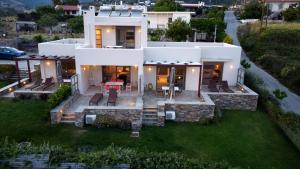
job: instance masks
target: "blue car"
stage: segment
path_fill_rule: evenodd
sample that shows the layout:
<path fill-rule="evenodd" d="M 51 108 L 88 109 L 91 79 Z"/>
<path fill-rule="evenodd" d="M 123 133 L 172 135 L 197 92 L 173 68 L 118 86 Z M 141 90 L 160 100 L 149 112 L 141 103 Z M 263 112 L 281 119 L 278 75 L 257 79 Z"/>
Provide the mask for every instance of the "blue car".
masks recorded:
<path fill-rule="evenodd" d="M 22 56 L 27 54 L 23 51 L 21 51 L 17 49 L 10 47 L 1 47 L 0 45 L 0 59 L 13 59 L 16 57 Z"/>

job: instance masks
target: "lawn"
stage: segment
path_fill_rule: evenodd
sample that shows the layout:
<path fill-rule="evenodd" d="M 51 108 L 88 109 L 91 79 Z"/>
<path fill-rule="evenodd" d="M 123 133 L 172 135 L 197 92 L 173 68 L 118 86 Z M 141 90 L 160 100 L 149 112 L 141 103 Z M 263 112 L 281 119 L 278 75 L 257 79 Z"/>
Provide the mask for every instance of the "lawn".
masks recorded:
<path fill-rule="evenodd" d="M 9 81 L 4 81 L 0 80 L 0 88 L 2 88 L 12 83 L 14 83 Z"/>
<path fill-rule="evenodd" d="M 49 124 L 49 116 L 47 104 L 41 101 L 15 101 L 0 100 L 0 137 L 6 136 L 17 141 L 30 141 L 37 144 L 47 142 L 54 144 L 58 144 L 75 149 L 83 145 L 89 145 L 97 149 L 101 149 L 112 144 L 119 146 L 129 147 L 143 151 L 147 150 L 160 152 L 165 151 L 178 152 L 192 158 L 200 158 L 204 160 L 220 161 L 225 160 L 234 166 L 249 167 L 259 169 L 266 169 L 274 167 L 278 169 L 283 169 L 288 168 L 293 169 L 300 168 L 300 154 L 296 149 L 276 126 L 273 122 L 271 122 L 266 114 L 259 111 L 254 112 L 240 111 L 225 111 L 222 120 L 214 124 L 204 125 L 200 125 L 196 123 L 167 123 L 165 127 L 147 127 L 142 129 L 141 138 L 129 138 L 130 132 L 116 129 L 77 128 L 70 125 L 55 125 L 53 126 Z"/>

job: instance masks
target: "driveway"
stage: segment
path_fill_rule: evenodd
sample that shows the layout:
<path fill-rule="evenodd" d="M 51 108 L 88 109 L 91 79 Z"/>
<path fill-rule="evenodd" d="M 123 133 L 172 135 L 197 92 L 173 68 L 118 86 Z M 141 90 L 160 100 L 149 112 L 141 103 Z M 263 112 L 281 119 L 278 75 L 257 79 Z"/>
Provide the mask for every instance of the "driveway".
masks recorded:
<path fill-rule="evenodd" d="M 281 101 L 281 106 L 284 111 L 292 111 L 300 115 L 300 97 L 296 94 L 292 92 L 287 88 L 283 85 L 276 79 L 262 69 L 258 67 L 252 62 L 251 62 L 243 50 L 242 52 L 242 59 L 246 59 L 251 65 L 250 71 L 255 74 L 263 80 L 266 88 L 272 93 L 275 89 L 279 89 L 286 92 L 288 96 Z M 227 26 L 226 33 L 230 35 L 233 38 L 234 44 L 240 46 L 239 39 L 238 41 L 237 34 L 237 29 L 240 24 L 241 26 L 241 24 L 236 18 L 233 12 L 234 11 L 226 11 L 225 13 L 225 17 L 224 19 L 227 24 Z"/>

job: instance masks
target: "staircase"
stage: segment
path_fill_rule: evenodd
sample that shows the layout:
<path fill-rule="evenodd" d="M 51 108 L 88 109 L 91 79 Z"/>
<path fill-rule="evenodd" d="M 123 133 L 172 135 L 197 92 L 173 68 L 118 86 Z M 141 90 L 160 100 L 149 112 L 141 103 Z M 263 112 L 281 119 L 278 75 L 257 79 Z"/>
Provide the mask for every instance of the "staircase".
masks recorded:
<path fill-rule="evenodd" d="M 76 114 L 74 113 L 64 113 L 61 118 L 61 122 L 60 120 L 61 123 L 70 124 L 74 124 L 76 120 Z"/>
<path fill-rule="evenodd" d="M 152 126 L 156 126 L 158 123 L 157 108 L 144 108 L 143 111 L 143 115 L 142 124 L 145 125 Z"/>

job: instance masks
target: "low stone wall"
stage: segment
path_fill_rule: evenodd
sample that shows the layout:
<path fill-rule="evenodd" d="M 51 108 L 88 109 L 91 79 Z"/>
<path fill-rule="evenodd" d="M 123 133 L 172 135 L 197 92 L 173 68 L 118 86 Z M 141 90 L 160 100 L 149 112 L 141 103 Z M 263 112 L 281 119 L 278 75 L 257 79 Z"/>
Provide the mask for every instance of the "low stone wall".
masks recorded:
<path fill-rule="evenodd" d="M 209 92 L 207 93 L 213 101 L 217 107 L 218 106 L 221 109 L 240 110 L 246 110 L 255 111 L 257 108 L 258 98 L 258 94 L 257 94 L 247 87 L 246 86 L 242 86 L 245 91 L 244 93 L 215 93 Z"/>
<path fill-rule="evenodd" d="M 136 102 L 136 106 L 134 107 L 121 107 L 115 106 L 117 107 L 109 106 L 89 106 L 84 109 L 84 114 L 88 114 L 103 115 L 109 115 L 113 117 L 114 117 L 115 120 L 119 121 L 123 120 L 130 121 L 132 124 L 133 130 L 139 130 L 142 126 L 143 106 L 142 98 L 140 97 L 138 97 Z"/>
<path fill-rule="evenodd" d="M 214 117 L 214 113 L 215 105 L 212 101 L 208 96 L 204 94 L 204 95 L 201 96 L 203 97 L 205 101 L 203 102 L 185 102 L 173 101 L 159 102 L 158 105 L 158 112 L 175 111 L 176 116 L 175 121 L 182 122 L 198 122 L 202 120 L 212 119 Z"/>
<path fill-rule="evenodd" d="M 14 83 L 8 85 L 2 88 L 0 88 L 0 96 L 2 96 L 8 93 L 13 92 L 17 89 L 21 87 L 18 85 L 18 82 L 14 82 Z M 21 86 L 23 86 L 29 82 L 29 79 L 27 78 L 25 78 L 21 80 Z"/>
<path fill-rule="evenodd" d="M 40 98 L 44 96 L 41 95 L 47 95 L 48 98 L 51 94 L 55 93 L 54 92 L 48 91 L 31 91 L 23 90 L 19 90 L 14 92 L 14 97 L 18 98 L 22 98 L 23 97 L 25 99 L 42 99 Z"/>

